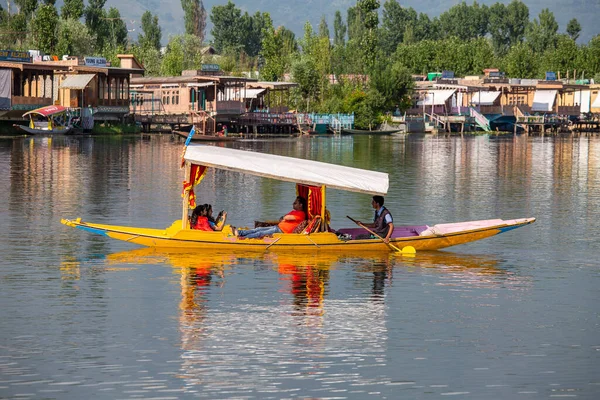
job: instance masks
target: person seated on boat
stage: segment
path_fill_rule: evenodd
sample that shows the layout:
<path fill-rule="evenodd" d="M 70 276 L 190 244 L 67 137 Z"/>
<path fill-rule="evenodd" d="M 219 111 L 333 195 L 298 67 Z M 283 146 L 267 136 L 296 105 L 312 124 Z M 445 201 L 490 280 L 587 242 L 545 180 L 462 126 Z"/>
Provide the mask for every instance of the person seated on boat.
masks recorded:
<path fill-rule="evenodd" d="M 378 235 L 383 238 L 384 242 L 387 244 L 394 230 L 393 219 L 392 215 L 386 207 L 384 207 L 384 196 L 375 195 L 372 200 L 372 206 L 375 210 L 374 221 L 373 223 L 364 223 L 357 221 L 361 224 L 369 228 Z M 358 235 L 356 239 L 361 239 L 370 238 L 370 234 Z"/>
<path fill-rule="evenodd" d="M 205 204 L 206 211 L 208 222 L 211 228 L 215 231 L 221 231 L 224 227 L 227 216 L 227 213 L 223 210 L 218 213 L 216 220 L 212 215 L 213 210 L 211 204 Z"/>
<path fill-rule="evenodd" d="M 190 228 L 192 229 L 206 231 L 213 231 L 209 223 L 206 204 L 198 205 L 193 211 L 190 220 Z"/>
<path fill-rule="evenodd" d="M 306 199 L 298 195 L 293 204 L 293 210 L 284 216 L 281 217 L 279 222 L 277 225 L 262 227 L 246 230 L 241 230 L 234 229 L 234 234 L 241 238 L 259 238 L 278 233 L 293 233 L 294 229 L 303 221 L 306 219 Z"/>

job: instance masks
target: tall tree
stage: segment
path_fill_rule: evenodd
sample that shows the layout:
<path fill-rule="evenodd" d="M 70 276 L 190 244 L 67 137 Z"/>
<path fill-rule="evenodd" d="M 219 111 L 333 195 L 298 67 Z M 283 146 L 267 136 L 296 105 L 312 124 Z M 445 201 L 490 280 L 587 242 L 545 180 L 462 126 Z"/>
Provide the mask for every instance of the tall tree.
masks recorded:
<path fill-rule="evenodd" d="M 386 54 L 391 54 L 396 51 L 397 46 L 404 41 L 404 35 L 408 30 L 412 36 L 411 40 L 414 40 L 414 27 L 417 22 L 417 15 L 415 10 L 403 8 L 396 0 L 386 0 L 383 7 L 381 34 L 381 43 L 383 50 Z"/>
<path fill-rule="evenodd" d="M 181 3 L 184 13 L 185 30 L 186 34 L 195 35 L 203 42 L 205 37 L 206 23 L 207 12 L 204 7 L 202 0 L 181 0 Z"/>
<path fill-rule="evenodd" d="M 93 54 L 93 45 L 95 42 L 95 38 L 90 33 L 87 27 L 76 19 L 71 18 L 67 19 L 60 19 L 58 27 L 58 40 L 56 48 L 57 55 L 66 55 L 83 56 Z"/>
<path fill-rule="evenodd" d="M 335 12 L 334 25 L 334 46 L 345 46 L 345 40 L 347 28 L 343 21 L 340 10 Z"/>
<path fill-rule="evenodd" d="M 246 11 L 239 22 L 241 36 L 239 39 L 241 48 L 248 56 L 255 57 L 260 53 L 264 32 L 264 27 L 272 25 L 270 14 L 257 12 L 251 17 Z"/>
<path fill-rule="evenodd" d="M 268 81 L 277 81 L 282 80 L 284 74 L 290 62 L 289 57 L 294 46 L 290 46 L 290 41 L 289 34 L 293 35 L 291 39 L 294 42 L 293 33 L 282 27 L 274 29 L 271 21 L 269 21 L 264 28 L 260 54 L 262 62 L 260 73 L 261 79 Z"/>
<path fill-rule="evenodd" d="M 324 37 L 328 38 L 330 37 L 330 33 L 326 18 L 324 14 L 321 18 L 319 26 L 319 37 Z"/>
<path fill-rule="evenodd" d="M 489 30 L 496 54 L 500 55 L 504 55 L 512 45 L 522 42 L 527 25 L 529 21 L 529 11 L 527 6 L 519 0 L 512 0 L 508 7 L 501 3 L 495 3 L 489 9 Z"/>
<path fill-rule="evenodd" d="M 141 21 L 141 25 L 142 33 L 138 37 L 138 41 L 141 47 L 145 49 L 148 48 L 153 48 L 160 51 L 162 33 L 161 28 L 158 22 L 158 16 L 154 15 L 154 17 L 150 11 L 146 11 L 142 16 Z"/>
<path fill-rule="evenodd" d="M 554 48 L 556 45 L 558 29 L 558 24 L 555 19 L 553 13 L 547 8 L 541 11 L 539 15 L 539 21 L 536 19 L 528 25 L 526 32 L 526 38 L 533 51 L 539 54 L 543 53 L 549 48 Z"/>
<path fill-rule="evenodd" d="M 539 67 L 539 55 L 534 53 L 531 47 L 523 43 L 519 43 L 513 46 L 512 46 L 503 60 L 503 69 L 509 77 L 524 78 L 534 78 L 539 75 L 538 71 Z"/>
<path fill-rule="evenodd" d="M 380 5 L 379 0 L 357 0 L 357 6 L 360 10 L 363 18 L 362 22 L 365 29 L 364 35 L 360 41 L 361 53 L 361 58 L 366 71 L 370 71 L 374 67 L 378 49 L 378 41 L 377 30 L 379 22 L 378 11 Z"/>
<path fill-rule="evenodd" d="M 164 76 L 180 76 L 183 70 L 195 69 L 200 68 L 202 61 L 201 48 L 202 50 L 202 44 L 197 36 L 193 35 L 175 35 L 169 42 L 166 47 L 166 51 L 162 61 L 160 73 Z"/>
<path fill-rule="evenodd" d="M 485 36 L 487 32 L 487 24 L 488 19 L 486 6 L 480 7 L 478 3 L 474 2 L 472 6 L 467 5 L 464 1 L 454 6 L 447 11 L 441 14 L 439 18 L 441 28 L 445 36 L 454 36 L 462 40 L 466 40 Z"/>
<path fill-rule="evenodd" d="M 110 34 L 110 40 L 111 46 L 114 50 L 119 47 L 126 47 L 128 40 L 127 41 L 128 32 L 127 27 L 121 16 L 119 11 L 117 8 L 111 7 L 108 13 L 106 18 L 108 30 Z"/>
<path fill-rule="evenodd" d="M 59 19 L 58 13 L 54 5 L 44 4 L 38 7 L 31 22 L 33 40 L 36 47 L 40 50 L 46 53 L 53 54 L 55 53 L 57 41 L 57 27 Z"/>
<path fill-rule="evenodd" d="M 580 34 L 582 29 L 580 24 L 576 18 L 573 18 L 568 22 L 566 30 L 567 34 L 575 41 L 577 40 Z"/>
<path fill-rule="evenodd" d="M 106 14 L 104 7 L 106 0 L 88 0 L 88 6 L 84 9 L 85 22 L 91 34 L 96 37 L 96 49 L 101 50 L 104 46 L 105 41 L 108 39 L 109 32 L 107 28 L 106 18 Z"/>
<path fill-rule="evenodd" d="M 63 5 L 61 9 L 61 15 L 62 19 L 73 19 L 78 20 L 83 16 L 84 10 L 84 4 L 83 0 L 64 0 Z"/>
<path fill-rule="evenodd" d="M 28 19 L 31 15 L 36 9 L 38 4 L 38 0 L 14 0 L 14 1 L 17 6 L 19 10 L 19 13 L 24 15 Z"/>
<path fill-rule="evenodd" d="M 238 52 L 241 47 L 240 39 L 241 35 L 240 29 L 241 11 L 230 0 L 225 6 L 213 6 L 210 17 L 213 27 L 211 31 L 213 38 L 213 45 L 218 52 L 223 52 L 226 50 L 234 49 Z"/>

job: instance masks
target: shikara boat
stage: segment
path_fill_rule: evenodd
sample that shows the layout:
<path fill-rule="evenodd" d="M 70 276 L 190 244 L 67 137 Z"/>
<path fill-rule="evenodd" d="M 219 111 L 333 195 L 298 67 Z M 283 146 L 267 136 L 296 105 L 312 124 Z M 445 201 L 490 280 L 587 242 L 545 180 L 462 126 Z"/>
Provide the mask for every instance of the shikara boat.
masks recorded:
<path fill-rule="evenodd" d="M 234 141 L 240 138 L 236 136 L 227 136 L 216 134 L 203 134 L 196 131 L 192 136 L 190 140 L 196 142 L 217 142 Z M 187 138 L 189 134 L 183 131 L 177 130 L 173 130 L 174 133 L 185 138 Z"/>
<path fill-rule="evenodd" d="M 46 135 L 61 134 L 65 134 L 71 131 L 72 127 L 70 118 L 65 107 L 58 105 L 50 105 L 26 112 L 21 116 L 25 117 L 29 117 L 29 122 L 28 126 L 17 124 L 12 125 L 30 134 Z"/>
<path fill-rule="evenodd" d="M 356 129 L 344 128 L 340 131 L 342 135 L 390 135 L 394 133 L 396 133 L 400 131 L 400 129 L 373 130 L 364 130 Z"/>
<path fill-rule="evenodd" d="M 384 173 L 289 157 L 204 145 L 190 145 L 185 149 L 182 161 L 185 167 L 182 218 L 173 222 L 169 227 L 162 229 L 131 227 L 83 222 L 81 218 L 61 220 L 63 224 L 89 232 L 145 246 L 164 248 L 228 250 L 235 249 L 257 251 L 273 250 L 292 251 L 368 251 L 387 252 L 410 246 L 417 250 L 436 250 L 487 238 L 534 222 L 536 218 L 526 218 L 506 220 L 496 219 L 429 225 L 399 226 L 395 228 L 389 244 L 384 243 L 381 238 L 368 235 L 366 230 L 360 227 L 331 231 L 328 222 L 329 212 L 326 208 L 326 187 L 375 195 L 386 195 L 389 185 L 388 174 Z M 235 236 L 228 224 L 221 231 L 204 231 L 189 229 L 189 210 L 195 206 L 195 188 L 202 180 L 209 168 L 221 169 L 295 183 L 297 193 L 308 200 L 308 219 L 305 229 L 299 233 L 277 234 L 256 239 L 248 239 Z"/>

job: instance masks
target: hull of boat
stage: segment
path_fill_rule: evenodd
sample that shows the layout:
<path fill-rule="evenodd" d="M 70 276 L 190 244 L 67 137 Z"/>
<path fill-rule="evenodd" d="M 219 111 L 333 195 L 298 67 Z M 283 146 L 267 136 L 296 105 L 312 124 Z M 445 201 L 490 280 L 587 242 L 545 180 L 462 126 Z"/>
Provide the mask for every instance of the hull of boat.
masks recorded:
<path fill-rule="evenodd" d="M 191 140 L 195 142 L 215 142 L 234 141 L 240 138 L 238 137 L 228 136 L 224 136 L 204 134 L 195 133 L 192 137 Z M 173 131 L 178 135 L 186 138 L 190 134 L 180 131 Z"/>
<path fill-rule="evenodd" d="M 231 230 L 228 226 L 221 232 L 208 232 L 181 228 L 181 221 L 176 221 L 169 227 L 165 229 L 140 228 L 89 223 L 83 222 L 79 219 L 74 220 L 62 219 L 63 224 L 89 232 L 140 245 L 151 247 L 166 248 L 242 250 L 254 251 L 277 250 L 360 251 L 371 251 L 384 252 L 395 251 L 392 246 L 388 246 L 379 239 L 357 239 L 343 240 L 334 233 L 322 232 L 307 234 L 278 234 L 258 239 L 238 238 L 231 234 Z M 440 224 L 412 236 L 394 238 L 389 242 L 394 246 L 401 249 L 407 246 L 413 246 L 417 251 L 436 250 L 484 239 L 534 222 L 536 218 L 524 218 L 513 220 L 498 220 L 473 221 L 451 224 Z"/>
<path fill-rule="evenodd" d="M 371 131 L 367 130 L 347 129 L 345 128 L 340 132 L 344 135 L 390 135 L 394 133 L 396 133 L 400 131 L 400 129 L 386 130 L 373 130 Z"/>
<path fill-rule="evenodd" d="M 32 128 L 28 126 L 14 124 L 13 126 L 22 130 L 29 134 L 42 135 L 57 135 L 66 134 L 70 132 L 71 131 L 71 127 L 65 127 L 61 129 L 55 129 L 51 130 L 45 129 L 40 129 Z"/>

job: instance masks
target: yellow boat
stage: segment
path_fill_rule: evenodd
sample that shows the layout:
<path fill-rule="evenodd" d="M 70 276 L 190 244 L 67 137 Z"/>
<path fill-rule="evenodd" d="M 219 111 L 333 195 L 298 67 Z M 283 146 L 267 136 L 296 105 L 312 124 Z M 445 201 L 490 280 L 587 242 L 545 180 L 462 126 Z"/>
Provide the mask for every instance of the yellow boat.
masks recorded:
<path fill-rule="evenodd" d="M 342 252 L 351 250 L 383 252 L 398 251 L 402 249 L 437 250 L 490 237 L 534 222 L 536 218 L 524 218 L 508 220 L 496 219 L 439 224 L 431 226 L 425 225 L 399 226 L 395 228 L 389 244 L 384 243 L 380 237 L 362 238 L 366 232 L 363 228 L 340 229 L 334 232 L 329 229 L 326 205 L 326 187 L 375 195 L 386 195 L 389 185 L 388 173 L 379 172 L 290 157 L 202 145 L 192 145 L 185 148 L 183 159 L 185 170 L 182 218 L 164 229 L 143 228 L 100 224 L 84 222 L 80 218 L 60 220 L 63 224 L 89 232 L 104 235 L 111 238 L 145 246 L 163 248 L 263 251 L 268 250 L 286 250 L 331 251 Z M 295 183 L 297 193 L 308 200 L 308 214 L 309 222 L 307 228 L 301 233 L 283 233 L 256 239 L 241 238 L 233 235 L 231 226 L 227 225 L 220 231 L 203 231 L 190 229 L 188 213 L 195 204 L 194 190 L 205 175 L 208 168 L 222 169 Z"/>

